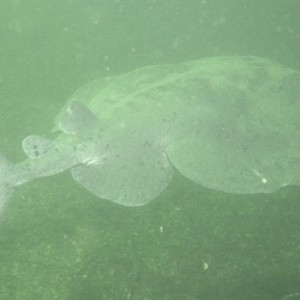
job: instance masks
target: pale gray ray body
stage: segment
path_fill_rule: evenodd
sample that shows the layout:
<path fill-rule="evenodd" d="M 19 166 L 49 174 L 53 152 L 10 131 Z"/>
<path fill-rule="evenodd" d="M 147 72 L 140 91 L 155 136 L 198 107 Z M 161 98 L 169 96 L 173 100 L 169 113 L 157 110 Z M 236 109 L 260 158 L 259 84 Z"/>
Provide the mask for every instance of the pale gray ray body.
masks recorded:
<path fill-rule="evenodd" d="M 254 57 L 213 57 L 175 65 L 165 65 L 142 68 L 114 78 L 96 81 L 80 89 L 69 101 L 69 108 L 58 115 L 58 128 L 63 132 L 53 142 L 37 136 L 29 136 L 23 142 L 23 149 L 29 158 L 23 162 L 5 170 L 13 175 L 0 186 L 3 191 L 42 176 L 49 176 L 70 168 L 75 180 L 98 197 L 108 199 L 123 205 L 133 206 L 145 204 L 158 196 L 171 180 L 175 169 L 193 181 L 207 187 L 231 193 L 266 193 L 275 191 L 284 185 L 300 185 L 300 123 L 299 119 L 300 107 L 300 76 L 298 72 L 262 58 Z"/>

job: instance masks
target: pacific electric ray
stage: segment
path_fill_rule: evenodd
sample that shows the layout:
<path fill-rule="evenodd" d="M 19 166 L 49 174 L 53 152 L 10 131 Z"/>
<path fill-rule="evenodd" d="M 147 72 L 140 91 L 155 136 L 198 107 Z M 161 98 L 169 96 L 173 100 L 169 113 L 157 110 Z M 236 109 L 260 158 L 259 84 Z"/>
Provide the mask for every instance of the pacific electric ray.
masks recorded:
<path fill-rule="evenodd" d="M 230 193 L 267 193 L 275 191 L 284 185 L 300 185 L 300 73 L 266 59 L 257 57 L 223 57 L 208 58 L 177 64 L 145 67 L 120 76 L 95 81 L 83 87 L 73 95 L 63 112 L 59 114 L 57 124 L 61 134 L 53 141 L 38 136 L 32 135 L 24 139 L 22 145 L 27 158 L 22 162 L 15 164 L 9 162 L 1 155 L 0 160 L 0 189 L 1 193 L 0 208 L 12 193 L 13 188 L 39 177 L 53 175 L 70 168 L 73 177 L 77 182 L 95 195 L 128 206 L 143 205 L 155 198 L 164 190 L 171 180 L 175 169 L 191 180 L 206 187 Z"/>

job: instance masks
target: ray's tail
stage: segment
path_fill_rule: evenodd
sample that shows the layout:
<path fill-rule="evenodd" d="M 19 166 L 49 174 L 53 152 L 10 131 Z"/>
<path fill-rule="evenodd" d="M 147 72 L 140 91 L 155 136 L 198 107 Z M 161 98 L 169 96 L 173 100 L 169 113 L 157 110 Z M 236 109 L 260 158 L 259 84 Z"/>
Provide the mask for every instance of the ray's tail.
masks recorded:
<path fill-rule="evenodd" d="M 0 152 L 0 216 L 1 216 L 6 205 L 13 192 L 14 182 L 14 167 Z"/>

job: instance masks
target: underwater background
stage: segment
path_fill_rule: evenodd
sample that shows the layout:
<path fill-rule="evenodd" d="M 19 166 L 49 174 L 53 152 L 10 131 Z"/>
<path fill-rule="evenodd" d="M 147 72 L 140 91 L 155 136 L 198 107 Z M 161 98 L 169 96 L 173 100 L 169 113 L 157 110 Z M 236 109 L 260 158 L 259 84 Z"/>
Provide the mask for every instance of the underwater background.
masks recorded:
<path fill-rule="evenodd" d="M 119 300 L 183 299 L 190 300 L 263 300 L 300 299 L 300 187 L 290 186 L 271 194 L 235 195 L 214 191 L 197 185 L 177 173 L 168 188 L 156 199 L 147 205 L 139 207 L 126 207 L 95 197 L 76 183 L 68 172 L 34 181 L 17 188 L 0 221 L 0 299 L 9 300 L 55 299 L 70 300 L 94 300 L 98 299 Z M 0 150 L 11 162 L 18 162 L 25 158 L 21 145 L 22 139 L 32 133 L 50 138 L 55 116 L 76 89 L 95 78 L 117 75 L 147 65 L 181 62 L 210 56 L 227 55 L 256 55 L 276 61 L 300 71 L 300 2 L 296 0 L 159 0 L 75 0 L 71 1 L 3 0 L 0 4 Z"/>

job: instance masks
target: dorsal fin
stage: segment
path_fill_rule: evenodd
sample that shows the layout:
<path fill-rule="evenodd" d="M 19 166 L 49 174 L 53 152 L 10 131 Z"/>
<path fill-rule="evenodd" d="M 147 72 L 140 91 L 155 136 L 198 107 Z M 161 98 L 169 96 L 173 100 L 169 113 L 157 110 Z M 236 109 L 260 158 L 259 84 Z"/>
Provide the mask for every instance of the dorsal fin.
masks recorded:
<path fill-rule="evenodd" d="M 91 135 L 94 131 L 94 130 L 98 125 L 98 118 L 91 112 L 89 108 L 82 103 L 77 101 L 73 101 L 65 114 L 59 122 L 59 129 L 68 134 L 85 135 Z"/>
<path fill-rule="evenodd" d="M 22 141 L 22 147 L 24 152 L 29 158 L 34 159 L 38 158 L 44 155 L 50 151 L 56 148 L 56 145 L 52 141 L 42 137 L 34 135 L 31 135 L 27 137 Z"/>

